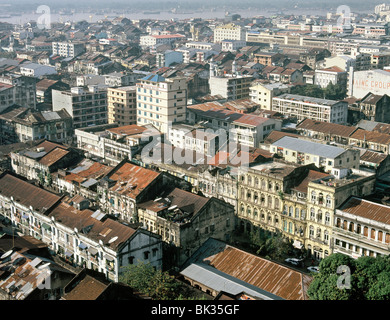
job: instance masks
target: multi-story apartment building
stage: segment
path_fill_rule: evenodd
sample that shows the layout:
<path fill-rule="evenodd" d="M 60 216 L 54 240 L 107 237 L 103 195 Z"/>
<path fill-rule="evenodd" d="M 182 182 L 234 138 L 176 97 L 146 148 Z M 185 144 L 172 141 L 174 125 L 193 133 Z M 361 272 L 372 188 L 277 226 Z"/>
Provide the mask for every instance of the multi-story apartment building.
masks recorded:
<path fill-rule="evenodd" d="M 272 101 L 273 97 L 280 95 L 283 93 L 289 93 L 291 87 L 288 85 L 280 83 L 271 83 L 263 84 L 259 82 L 251 84 L 253 85 L 250 88 L 250 93 L 249 95 L 252 101 L 258 104 L 260 109 L 272 110 Z"/>
<path fill-rule="evenodd" d="M 224 40 L 245 40 L 246 36 L 246 30 L 242 27 L 233 23 L 222 25 L 215 27 L 214 32 L 214 43 L 220 43 Z"/>
<path fill-rule="evenodd" d="M 342 88 L 347 89 L 347 85 L 348 75 L 347 71 L 344 70 L 336 66 L 333 66 L 328 68 L 322 69 L 316 69 L 315 72 L 315 84 L 321 87 L 321 88 L 325 88 L 331 83 L 334 85 L 340 85 Z"/>
<path fill-rule="evenodd" d="M 165 35 L 151 35 L 141 36 L 140 39 L 140 46 L 143 47 L 150 47 L 154 48 L 160 45 L 166 44 L 170 44 L 175 41 L 180 40 L 184 40 L 186 36 L 179 34 L 169 34 Z"/>
<path fill-rule="evenodd" d="M 65 109 L 57 111 L 38 111 L 28 108 L 14 106 L 16 107 L 10 107 L 0 114 L 0 141 L 2 144 L 6 144 L 31 141 L 41 139 L 47 139 L 55 142 L 64 143 L 68 143 L 72 142 L 74 133 L 73 128 L 73 122 L 72 118 Z"/>
<path fill-rule="evenodd" d="M 213 96 L 219 95 L 228 100 L 234 100 L 245 99 L 249 98 L 250 88 L 252 82 L 254 78 L 252 76 L 246 75 L 231 76 L 225 75 L 227 76 L 210 76 L 209 83 L 210 90 L 210 94 Z"/>
<path fill-rule="evenodd" d="M 333 233 L 333 242 L 334 252 L 339 252 L 348 255 L 353 258 L 358 258 L 362 256 L 377 256 L 381 255 L 388 256 L 390 243 L 390 229 L 389 218 L 390 208 L 389 206 L 358 198 L 359 197 L 351 197 L 336 210 L 334 218 Z"/>
<path fill-rule="evenodd" d="M 136 110 L 137 112 L 136 101 L 136 86 L 123 86 L 125 87 L 111 88 L 107 88 L 108 114 L 108 123 L 115 123 L 121 126 L 132 125 L 137 123 Z"/>
<path fill-rule="evenodd" d="M 137 94 L 137 124 L 140 125 L 152 124 L 156 129 L 164 133 L 168 133 L 168 128 L 171 123 L 182 122 L 186 120 L 187 94 L 187 88 L 186 79 L 182 78 L 172 78 L 166 79 L 158 75 L 151 75 L 141 79 L 136 85 L 137 89 L 136 96 Z"/>
<path fill-rule="evenodd" d="M 307 118 L 315 120 L 343 124 L 347 123 L 348 107 L 348 103 L 343 101 L 330 100 L 290 94 L 283 94 L 273 98 L 272 107 L 272 111 L 276 111 L 283 114 L 287 117 L 296 118 L 298 122 Z"/>
<path fill-rule="evenodd" d="M 103 159 L 109 164 L 116 165 L 126 158 L 130 159 L 143 147 L 149 143 L 152 139 L 161 137 L 161 133 L 149 126 L 145 126 L 131 125 L 118 127 L 117 123 L 108 125 L 97 126 L 89 128 L 77 129 L 76 128 L 75 133 L 78 148 L 85 151 L 90 155 Z"/>
<path fill-rule="evenodd" d="M 114 72 L 107 74 L 103 75 L 104 79 L 104 84 L 108 86 L 109 87 L 121 87 L 130 86 L 134 84 L 137 78 L 137 75 L 132 73 L 118 72 Z"/>
<path fill-rule="evenodd" d="M 64 91 L 56 90 L 52 90 L 53 111 L 64 109 L 73 117 L 73 124 L 75 129 L 89 126 L 105 124 L 107 123 L 107 89 L 96 86 L 90 86 L 86 89 L 81 87 L 74 87 L 69 90 Z"/>
<path fill-rule="evenodd" d="M 364 24 L 366 23 L 355 24 L 352 33 L 366 36 L 370 37 L 372 36 L 376 37 L 389 35 L 389 22 L 381 24 L 377 23 L 373 24 Z"/>
<path fill-rule="evenodd" d="M 83 43 L 69 42 L 52 42 L 52 51 L 53 55 L 58 55 L 64 57 L 75 57 L 79 55 L 85 51 L 85 46 Z"/>
<path fill-rule="evenodd" d="M 0 77 L 0 112 L 4 110 L 11 105 L 16 104 L 20 106 L 27 107 L 36 108 L 36 85 L 37 79 L 21 75 L 13 74 L 6 74 L 1 76 Z"/>
<path fill-rule="evenodd" d="M 390 52 L 386 52 L 375 53 L 371 54 L 371 68 L 374 69 L 382 69 L 385 67 L 390 65 Z"/>
<path fill-rule="evenodd" d="M 221 147 L 224 143 L 222 134 L 226 134 L 225 141 L 234 141 L 245 146 L 258 148 L 259 145 L 272 130 L 281 130 L 282 121 L 277 119 L 267 118 L 254 115 L 243 114 L 219 107 L 215 108 L 216 103 L 212 103 L 209 107 L 207 104 L 194 105 L 188 107 L 188 121 L 190 124 L 201 123 L 201 122 L 206 123 L 205 126 L 214 130 L 218 134 L 218 130 L 222 130 L 220 138 L 219 138 Z"/>
<path fill-rule="evenodd" d="M 134 229 L 109 218 L 101 210 L 93 210 L 87 207 L 80 208 L 75 205 L 79 200 L 80 196 L 69 198 L 56 195 L 9 174 L 2 174 L 0 178 L 0 196 L 1 214 L 11 220 L 15 230 L 23 234 L 32 236 L 48 244 L 50 249 L 67 262 L 82 268 L 87 268 L 104 273 L 109 280 L 117 282 L 123 271 L 123 267 L 143 261 L 151 264 L 159 270 L 162 266 L 162 238 L 144 229 Z"/>
<path fill-rule="evenodd" d="M 356 149 L 348 149 L 300 139 L 287 136 L 285 136 L 273 143 L 270 147 L 270 152 L 275 153 L 279 156 L 283 157 L 286 161 L 304 165 L 305 164 L 314 163 L 317 167 L 322 169 L 326 172 L 330 172 L 335 168 L 358 169 L 360 160 L 360 151 Z"/>

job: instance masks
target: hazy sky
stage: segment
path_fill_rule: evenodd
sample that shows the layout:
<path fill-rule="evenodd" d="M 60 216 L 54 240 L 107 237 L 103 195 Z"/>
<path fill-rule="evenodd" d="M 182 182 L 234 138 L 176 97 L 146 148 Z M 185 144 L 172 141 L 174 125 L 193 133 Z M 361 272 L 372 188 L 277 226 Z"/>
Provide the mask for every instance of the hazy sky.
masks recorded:
<path fill-rule="evenodd" d="M 246 7 L 265 8 L 270 7 L 283 9 L 288 8 L 292 8 L 296 5 L 302 8 L 333 8 L 342 5 L 348 5 L 352 8 L 361 9 L 374 10 L 374 5 L 386 2 L 386 0 L 369 1 L 365 0 L 275 0 L 194 0 L 38 0 L 0 0 L 0 4 L 11 4 L 13 9 L 28 10 L 35 8 L 40 5 L 48 5 L 53 8 L 59 8 L 80 9 L 89 7 L 98 9 L 111 7 L 119 9 L 132 7 L 136 9 L 143 8 L 148 10 L 157 9 L 169 9 L 180 5 L 184 8 L 207 7 L 207 8 L 214 7 L 218 8 L 229 7 Z"/>

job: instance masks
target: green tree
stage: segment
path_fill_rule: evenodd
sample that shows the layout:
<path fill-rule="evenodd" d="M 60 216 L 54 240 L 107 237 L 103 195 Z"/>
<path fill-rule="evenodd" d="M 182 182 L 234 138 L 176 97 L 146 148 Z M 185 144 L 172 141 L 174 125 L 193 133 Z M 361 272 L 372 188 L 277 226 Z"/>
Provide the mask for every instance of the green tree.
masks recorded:
<path fill-rule="evenodd" d="M 319 265 L 320 272 L 314 275 L 313 280 L 309 286 L 307 294 L 313 300 L 352 300 L 355 296 L 355 290 L 353 290 L 352 286 L 354 282 L 352 275 L 356 268 L 355 264 L 356 262 L 353 258 L 339 253 L 337 253 L 329 256 L 322 260 Z M 351 287 L 339 286 L 338 283 L 342 275 L 338 273 L 338 268 L 341 266 L 347 266 L 351 272 L 351 276 L 348 280 L 350 281 Z"/>
<path fill-rule="evenodd" d="M 340 100 L 344 99 L 347 95 L 347 89 L 342 86 L 338 84 L 333 84 L 331 81 L 323 91 L 326 99 L 335 100 Z"/>
<path fill-rule="evenodd" d="M 293 248 L 289 240 L 283 237 L 282 233 L 278 233 L 272 236 L 267 236 L 265 232 L 259 229 L 255 229 L 257 230 L 250 232 L 250 240 L 252 245 L 257 249 L 256 252 L 259 255 L 266 256 L 272 259 L 281 261 L 283 259 L 291 252 Z"/>
<path fill-rule="evenodd" d="M 120 281 L 128 285 L 138 291 L 150 297 L 155 300 L 171 300 L 175 299 L 180 285 L 177 281 L 166 272 L 159 270 L 157 270 L 149 263 L 140 262 L 137 264 L 130 265 L 124 268 L 124 272 L 120 278 Z"/>
<path fill-rule="evenodd" d="M 299 95 L 312 97 L 319 98 L 323 98 L 324 94 L 323 90 L 317 85 L 312 84 L 308 84 L 306 85 L 302 85 L 296 86 L 291 89 L 291 94 L 295 94 Z"/>

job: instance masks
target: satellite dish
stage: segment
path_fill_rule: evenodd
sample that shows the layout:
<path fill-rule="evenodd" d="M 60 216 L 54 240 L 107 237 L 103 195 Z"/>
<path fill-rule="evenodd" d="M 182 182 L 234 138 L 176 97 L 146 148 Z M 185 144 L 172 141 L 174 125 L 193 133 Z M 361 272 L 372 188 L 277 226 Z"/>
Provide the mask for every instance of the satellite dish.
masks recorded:
<path fill-rule="evenodd" d="M 49 263 L 46 263 L 38 267 L 39 270 L 40 268 L 40 270 L 45 268 L 49 266 L 50 265 L 50 261 Z"/>
<path fill-rule="evenodd" d="M 112 243 L 118 239 L 118 237 L 116 236 L 112 238 L 107 242 L 111 244 Z"/>
<path fill-rule="evenodd" d="M 0 259 L 2 260 L 6 258 L 12 254 L 13 250 L 10 250 L 8 251 L 1 256 Z"/>

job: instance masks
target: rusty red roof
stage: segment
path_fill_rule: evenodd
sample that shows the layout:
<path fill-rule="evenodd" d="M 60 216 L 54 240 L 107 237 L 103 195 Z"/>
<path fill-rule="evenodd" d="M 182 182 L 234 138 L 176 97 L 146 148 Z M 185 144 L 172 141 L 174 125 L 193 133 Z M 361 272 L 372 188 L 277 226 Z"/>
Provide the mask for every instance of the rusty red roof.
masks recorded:
<path fill-rule="evenodd" d="M 119 167 L 115 169 L 111 175 L 109 175 L 109 178 L 117 182 L 110 190 L 119 194 L 127 196 L 132 198 L 136 198 L 140 193 L 160 175 L 160 173 L 126 162 Z"/>

